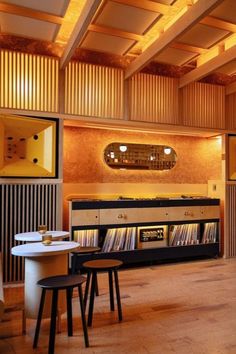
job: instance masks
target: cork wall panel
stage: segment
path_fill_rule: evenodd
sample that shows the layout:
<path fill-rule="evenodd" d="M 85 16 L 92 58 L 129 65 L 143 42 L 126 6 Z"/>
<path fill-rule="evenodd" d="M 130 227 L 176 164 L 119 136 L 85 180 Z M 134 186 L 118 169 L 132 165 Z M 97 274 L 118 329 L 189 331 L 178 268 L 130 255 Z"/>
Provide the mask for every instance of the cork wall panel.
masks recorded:
<path fill-rule="evenodd" d="M 193 183 L 206 183 L 210 179 L 221 179 L 221 145 L 219 140 L 194 137 L 190 137 L 169 135 L 160 135 L 151 133 L 125 132 L 108 130 L 73 127 L 64 127 L 64 168 L 63 177 L 64 183 L 185 183 L 189 184 Z M 105 164 L 103 157 L 103 153 L 106 146 L 112 142 L 136 143 L 149 144 L 157 144 L 167 145 L 173 147 L 177 154 L 177 161 L 176 165 L 173 169 L 165 171 L 113 170 Z"/>

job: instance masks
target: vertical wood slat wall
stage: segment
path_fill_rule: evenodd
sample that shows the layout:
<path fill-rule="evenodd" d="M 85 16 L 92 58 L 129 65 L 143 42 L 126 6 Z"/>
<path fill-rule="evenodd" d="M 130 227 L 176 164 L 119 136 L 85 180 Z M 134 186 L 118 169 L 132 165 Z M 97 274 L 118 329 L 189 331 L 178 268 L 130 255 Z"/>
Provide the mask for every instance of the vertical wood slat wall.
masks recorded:
<path fill-rule="evenodd" d="M 0 107 L 5 108 L 40 111 L 45 112 L 58 112 L 58 77 L 59 63 L 58 59 L 49 57 L 11 51 L 1 50 L 0 53 Z"/>
<path fill-rule="evenodd" d="M 226 98 L 226 112 L 225 116 L 226 122 L 226 128 L 231 129 L 236 129 L 236 93 L 232 93 L 234 94 L 227 95 Z"/>
<path fill-rule="evenodd" d="M 65 113 L 76 115 L 81 115 L 98 117 L 119 119 L 123 119 L 123 109 L 124 91 L 123 87 L 124 83 L 124 74 L 123 70 L 114 68 L 106 67 L 83 63 L 74 62 L 70 62 L 65 71 Z"/>
<path fill-rule="evenodd" d="M 178 105 L 178 79 L 146 74 L 136 74 L 129 81 L 130 116 L 131 120 L 159 123 L 175 124 L 179 124 Z"/>
<path fill-rule="evenodd" d="M 214 128 L 225 129 L 225 88 L 221 86 L 214 85 L 196 82 L 197 83 L 192 83 L 182 89 L 182 110 L 183 124 L 187 126 L 201 127 L 208 128 Z"/>
<path fill-rule="evenodd" d="M 226 202 L 225 223 L 226 230 L 225 234 L 226 236 L 225 239 L 225 256 L 228 257 L 235 257 L 236 255 L 236 184 L 234 185 L 226 185 Z"/>
<path fill-rule="evenodd" d="M 0 184 L 0 191 L 1 210 L 0 215 L 0 230 L 1 234 L 0 241 L 0 251 L 3 257 L 3 282 L 14 282 L 23 280 L 24 275 L 23 262 L 22 257 L 11 256 L 11 248 L 19 244 L 14 238 L 14 234 L 37 230 L 39 224 L 46 224 L 49 230 L 61 229 L 61 220 L 57 216 L 58 210 L 60 213 L 60 184 Z"/>

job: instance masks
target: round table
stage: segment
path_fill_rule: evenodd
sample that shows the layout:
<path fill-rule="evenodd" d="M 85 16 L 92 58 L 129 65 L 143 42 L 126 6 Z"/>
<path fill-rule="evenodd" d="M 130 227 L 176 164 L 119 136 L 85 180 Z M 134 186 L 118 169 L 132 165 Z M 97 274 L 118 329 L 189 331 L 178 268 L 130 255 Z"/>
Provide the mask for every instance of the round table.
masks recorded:
<path fill-rule="evenodd" d="M 29 243 L 11 248 L 11 253 L 16 256 L 25 257 L 25 313 L 27 318 L 37 318 L 38 310 L 41 294 L 41 289 L 36 285 L 37 281 L 43 278 L 56 275 L 63 275 L 68 274 L 68 254 L 79 247 L 79 244 L 75 242 L 61 241 L 53 241 L 50 245 L 46 246 L 41 243 Z M 50 317 L 50 313 L 51 301 L 50 296 L 47 296 L 45 304 L 45 309 L 43 315 L 44 319 Z M 64 312 L 66 307 L 65 296 L 61 296 L 59 302 L 60 312 Z"/>
<path fill-rule="evenodd" d="M 15 240 L 25 242 L 41 242 L 42 240 L 42 235 L 37 231 L 33 231 L 35 232 L 29 232 L 21 233 L 17 234 L 14 236 Z M 69 237 L 69 232 L 67 231 L 47 231 L 47 232 L 43 234 L 53 235 L 52 236 L 53 241 L 62 240 Z"/>

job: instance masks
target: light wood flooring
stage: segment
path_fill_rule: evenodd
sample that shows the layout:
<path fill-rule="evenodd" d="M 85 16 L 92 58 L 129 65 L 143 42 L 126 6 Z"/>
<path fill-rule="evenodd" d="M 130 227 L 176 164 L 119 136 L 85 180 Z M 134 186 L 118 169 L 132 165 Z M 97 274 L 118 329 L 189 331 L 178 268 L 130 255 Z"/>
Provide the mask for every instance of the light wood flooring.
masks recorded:
<path fill-rule="evenodd" d="M 95 299 L 95 305 L 93 327 L 89 330 L 90 348 L 85 349 L 79 315 L 78 297 L 74 297 L 73 301 L 74 319 L 74 336 L 68 338 L 66 332 L 66 318 L 63 314 L 62 325 L 62 332 L 56 335 L 55 353 L 62 354 L 76 353 L 87 354 L 97 353 L 108 354 L 126 354 L 130 353 L 143 354 L 236 354 L 236 259 L 218 259 L 163 265 L 158 265 L 121 270 L 119 276 L 124 320 L 120 324 L 117 319 L 117 312 L 110 313 L 107 275 L 103 274 L 99 275 L 99 284 L 100 296 Z M 43 320 L 38 349 L 32 350 L 32 344 L 35 324 L 34 320 L 27 320 L 27 333 L 24 337 L 20 335 L 20 313 L 6 314 L 4 320 L 0 325 L 0 354 L 17 353 L 25 354 L 32 353 L 47 353 L 49 321 Z M 5 291 L 7 301 L 12 302 L 17 296 L 18 300 L 23 294 L 22 288 L 14 289 L 10 288 Z"/>

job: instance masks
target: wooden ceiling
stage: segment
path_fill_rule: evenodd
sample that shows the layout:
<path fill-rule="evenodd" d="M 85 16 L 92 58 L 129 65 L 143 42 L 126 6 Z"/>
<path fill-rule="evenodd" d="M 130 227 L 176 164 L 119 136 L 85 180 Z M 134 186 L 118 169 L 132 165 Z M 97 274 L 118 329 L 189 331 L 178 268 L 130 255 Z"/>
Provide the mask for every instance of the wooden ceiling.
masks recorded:
<path fill-rule="evenodd" d="M 107 65 L 122 66 L 125 70 L 125 79 L 129 78 L 137 72 L 142 71 L 179 77 L 179 86 L 183 87 L 191 82 L 200 80 L 228 86 L 226 91 L 231 93 L 235 86 L 236 76 L 236 0 L 230 0 L 63 0 L 7 0 L 0 3 L 0 48 L 4 48 L 56 56 L 60 57 L 60 65 L 63 69 L 68 63 L 72 59 L 94 62 Z"/>

